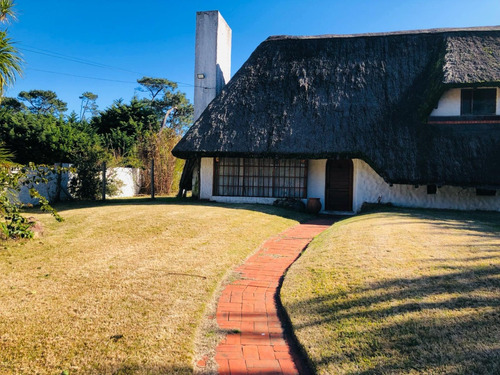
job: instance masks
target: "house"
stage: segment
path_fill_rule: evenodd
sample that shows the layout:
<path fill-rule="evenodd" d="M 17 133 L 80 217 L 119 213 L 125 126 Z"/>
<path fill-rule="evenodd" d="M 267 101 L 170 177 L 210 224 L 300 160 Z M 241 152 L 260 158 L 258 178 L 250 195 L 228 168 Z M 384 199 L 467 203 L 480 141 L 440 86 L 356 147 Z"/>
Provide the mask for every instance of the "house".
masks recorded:
<path fill-rule="evenodd" d="M 223 202 L 271 203 L 278 198 L 289 197 L 301 199 L 319 198 L 325 211 L 359 211 L 363 203 L 391 203 L 399 206 L 500 211 L 500 27 L 479 28 L 443 29 L 356 35 L 330 35 L 306 37 L 273 36 L 261 43 L 239 70 L 206 107 L 201 109 L 194 124 L 172 151 L 175 156 L 188 160 L 200 198 Z M 225 82 L 216 54 L 208 61 L 213 67 L 212 72 L 196 65 L 196 83 L 199 90 L 217 90 L 216 82 Z M 228 35 L 225 23 L 217 12 L 200 12 L 198 21 L 207 16 L 216 30 L 212 34 Z M 206 78 L 212 78 L 212 83 L 205 86 Z M 215 43 L 215 49 L 222 49 L 221 44 Z"/>

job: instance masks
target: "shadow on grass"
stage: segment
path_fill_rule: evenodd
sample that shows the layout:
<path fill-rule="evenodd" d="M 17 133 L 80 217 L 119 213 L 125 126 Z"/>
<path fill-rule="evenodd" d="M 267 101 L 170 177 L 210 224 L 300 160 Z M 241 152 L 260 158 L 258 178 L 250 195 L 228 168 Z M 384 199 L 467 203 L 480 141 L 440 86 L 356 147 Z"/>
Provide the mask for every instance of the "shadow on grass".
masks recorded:
<path fill-rule="evenodd" d="M 331 363 L 351 363 L 349 374 L 437 373 L 458 374 L 500 374 L 500 245 L 486 244 L 476 250 L 478 256 L 455 259 L 437 258 L 425 259 L 425 265 L 438 272 L 434 275 L 403 278 L 395 278 L 355 288 L 301 300 L 295 304 L 287 304 L 286 308 L 293 318 L 305 323 L 294 325 L 294 330 L 299 337 L 301 330 L 315 328 L 317 332 L 323 332 L 314 341 L 315 353 L 320 353 L 313 364 L 319 369 Z M 482 236 L 500 238 L 500 213 L 422 211 L 395 210 L 390 211 L 403 215 L 428 220 L 433 225 L 473 231 L 476 237 Z M 454 223 L 440 223 L 436 220 L 448 219 Z M 482 265 L 473 263 L 481 260 Z"/>
<path fill-rule="evenodd" d="M 150 206 L 156 206 L 163 205 L 167 208 L 171 205 L 195 206 L 201 209 L 205 207 L 217 207 L 229 209 L 244 210 L 254 211 L 296 220 L 301 223 L 316 219 L 318 216 L 308 214 L 304 212 L 299 212 L 270 205 L 258 204 L 238 204 L 220 203 L 201 200 L 196 200 L 188 198 L 164 197 L 160 197 L 153 199 L 146 197 L 140 197 L 136 198 L 116 199 L 109 199 L 105 201 L 77 201 L 60 203 L 53 206 L 63 217 L 64 211 L 100 207 L 139 206 L 137 207 Z"/>
<path fill-rule="evenodd" d="M 311 299 L 300 301 L 300 307 L 288 305 L 289 312 L 297 310 L 315 318 L 302 325 L 295 325 L 294 329 L 298 334 L 306 327 L 327 325 L 336 330 L 337 342 L 331 342 L 326 335 L 317 346 L 325 348 L 338 345 L 344 348 L 336 356 L 323 356 L 314 364 L 318 367 L 333 362 L 344 362 L 365 363 L 373 361 L 374 365 L 368 370 L 349 373 L 356 374 L 380 374 L 413 371 L 427 373 L 442 372 L 443 368 L 450 368 L 446 373 L 472 374 L 500 374 L 500 350 L 498 346 L 500 339 L 500 266 L 483 267 L 470 267 L 460 271 L 436 276 L 410 279 L 393 279 L 369 288 L 356 290 L 351 293 L 334 293 Z M 436 302 L 423 302 L 424 297 L 441 297 L 446 294 L 446 299 L 439 298 Z M 354 325 L 361 325 L 363 329 L 357 330 Z"/>
<path fill-rule="evenodd" d="M 306 324 L 293 326 L 297 329 L 334 321 L 339 318 L 345 319 L 360 318 L 378 319 L 411 312 L 427 310 L 456 310 L 465 308 L 500 307 L 500 267 L 495 266 L 487 267 L 471 267 L 458 272 L 447 273 L 442 275 L 421 277 L 410 279 L 393 279 L 365 288 L 358 288 L 350 294 L 358 297 L 347 300 L 346 292 L 333 293 L 304 301 L 316 317 L 321 315 L 320 319 L 310 321 Z M 445 294 L 460 294 L 460 296 L 451 297 L 446 300 L 432 303 L 415 302 L 428 297 L 437 296 Z M 497 292 L 497 297 L 480 297 L 476 292 L 489 291 Z M 391 307 L 380 308 L 381 303 L 400 301 Z M 414 302 L 401 302 L 409 299 Z"/>
<path fill-rule="evenodd" d="M 363 220 L 363 216 L 376 213 L 381 214 L 395 214 L 405 218 L 412 218 L 419 219 L 419 224 L 428 224 L 443 230 L 459 230 L 476 231 L 473 236 L 492 237 L 498 237 L 500 232 L 500 212 L 492 211 L 460 211 L 456 210 L 403 208 L 383 206 L 379 207 L 375 206 L 370 206 L 361 213 L 359 220 Z M 383 225 L 387 225 L 394 226 L 399 224 L 391 222 Z M 407 222 L 403 222 L 398 225 L 407 225 Z"/>
<path fill-rule="evenodd" d="M 72 210 L 99 207 L 122 206 L 149 206 L 158 205 L 187 204 L 201 202 L 183 198 L 169 197 L 158 197 L 152 200 L 150 197 L 144 196 L 145 197 L 123 198 L 108 199 L 104 201 L 100 200 L 94 201 L 67 201 L 55 204 L 54 206 L 59 212 L 63 212 L 67 210 Z"/>

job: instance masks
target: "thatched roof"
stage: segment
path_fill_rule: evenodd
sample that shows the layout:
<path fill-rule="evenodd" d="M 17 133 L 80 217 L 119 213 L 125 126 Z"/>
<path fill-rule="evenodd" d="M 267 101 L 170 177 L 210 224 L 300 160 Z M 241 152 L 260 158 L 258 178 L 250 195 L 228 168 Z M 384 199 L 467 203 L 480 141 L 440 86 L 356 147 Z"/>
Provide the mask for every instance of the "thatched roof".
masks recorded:
<path fill-rule="evenodd" d="M 284 36 L 270 37 L 259 46 L 218 96 L 208 107 L 174 149 L 174 155 L 183 158 L 222 156 L 309 158 L 360 158 L 370 164 L 388 183 L 445 184 L 465 186 L 500 187 L 500 118 L 497 124 L 427 124 L 429 115 L 444 91 L 453 87 L 486 86 L 500 86 L 500 27 L 489 28 L 430 30 L 410 32 L 345 36 L 293 37 Z"/>

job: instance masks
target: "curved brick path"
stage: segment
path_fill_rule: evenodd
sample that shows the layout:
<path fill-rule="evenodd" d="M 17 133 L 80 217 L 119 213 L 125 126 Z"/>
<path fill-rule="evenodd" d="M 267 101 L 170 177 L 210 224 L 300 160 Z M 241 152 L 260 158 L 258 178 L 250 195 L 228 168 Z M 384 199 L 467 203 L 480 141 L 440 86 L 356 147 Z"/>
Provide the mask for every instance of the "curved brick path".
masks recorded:
<path fill-rule="evenodd" d="M 234 281 L 224 289 L 218 303 L 216 315 L 217 321 L 220 328 L 235 333 L 229 333 L 216 349 L 215 359 L 219 367 L 219 374 L 241 375 L 246 374 L 298 374 L 289 345 L 285 342 L 283 328 L 278 316 L 276 301 L 277 293 L 281 278 L 286 270 L 297 258 L 303 249 L 308 245 L 312 238 L 326 229 L 333 223 L 333 219 L 319 219 L 293 227 L 266 241 L 257 252 L 242 265 L 235 270 L 241 274 L 241 279 Z"/>

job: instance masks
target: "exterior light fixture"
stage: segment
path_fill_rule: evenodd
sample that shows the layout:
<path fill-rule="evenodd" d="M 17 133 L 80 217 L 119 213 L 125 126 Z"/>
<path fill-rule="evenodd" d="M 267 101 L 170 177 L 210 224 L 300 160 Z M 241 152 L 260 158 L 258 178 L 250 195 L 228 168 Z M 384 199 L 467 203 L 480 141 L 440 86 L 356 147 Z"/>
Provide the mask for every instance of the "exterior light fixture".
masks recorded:
<path fill-rule="evenodd" d="M 204 79 L 205 78 L 205 74 L 203 73 L 198 73 L 197 76 L 198 79 Z"/>

